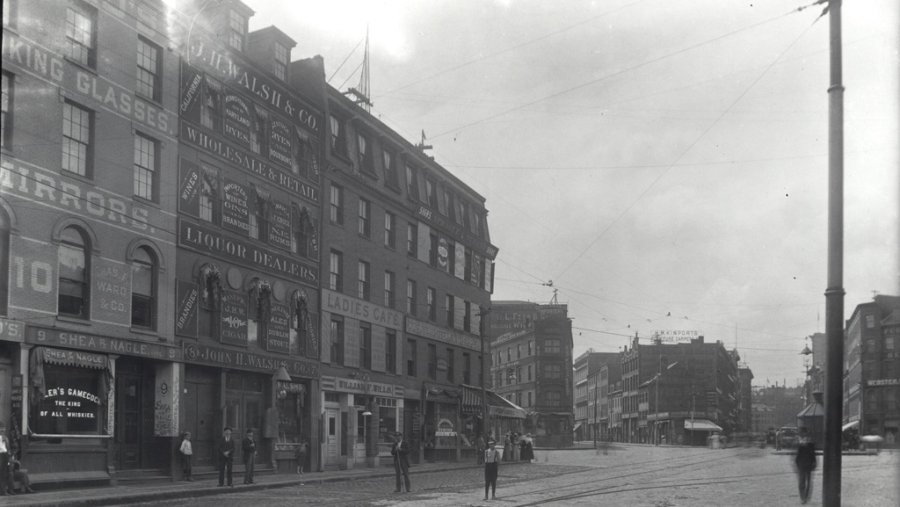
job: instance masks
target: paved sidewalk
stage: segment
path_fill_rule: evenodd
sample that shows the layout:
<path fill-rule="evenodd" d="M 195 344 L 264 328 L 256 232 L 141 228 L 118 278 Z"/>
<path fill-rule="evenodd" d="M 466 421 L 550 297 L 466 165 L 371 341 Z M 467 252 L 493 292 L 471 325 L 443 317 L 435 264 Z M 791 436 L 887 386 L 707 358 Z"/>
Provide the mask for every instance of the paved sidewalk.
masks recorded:
<path fill-rule="evenodd" d="M 242 477 L 235 475 L 236 483 L 233 488 L 217 486 L 217 478 L 202 479 L 189 482 L 182 481 L 147 484 L 135 484 L 118 486 L 55 490 L 51 491 L 0 497 L 0 506 L 88 506 L 113 505 L 205 496 L 267 489 L 297 485 L 385 477 L 393 478 L 394 470 L 386 465 L 375 468 L 369 468 L 307 473 L 302 475 L 282 474 L 257 475 L 255 484 L 247 485 L 238 484 Z M 409 472 L 413 474 L 481 467 L 472 463 L 426 463 L 411 466 Z"/>

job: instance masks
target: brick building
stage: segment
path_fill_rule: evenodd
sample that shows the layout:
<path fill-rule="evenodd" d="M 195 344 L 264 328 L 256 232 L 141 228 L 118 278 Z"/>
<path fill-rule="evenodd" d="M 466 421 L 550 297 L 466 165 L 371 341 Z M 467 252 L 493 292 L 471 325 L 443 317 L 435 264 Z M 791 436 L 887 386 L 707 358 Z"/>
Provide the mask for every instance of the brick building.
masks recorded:
<path fill-rule="evenodd" d="M 603 365 L 618 359 L 618 353 L 607 353 L 595 352 L 590 349 L 575 359 L 573 377 L 574 385 L 573 389 L 574 397 L 574 437 L 575 441 L 593 439 L 592 428 L 599 418 L 599 411 L 595 413 L 594 407 L 599 407 L 600 392 L 597 388 L 600 381 L 599 374 Z"/>

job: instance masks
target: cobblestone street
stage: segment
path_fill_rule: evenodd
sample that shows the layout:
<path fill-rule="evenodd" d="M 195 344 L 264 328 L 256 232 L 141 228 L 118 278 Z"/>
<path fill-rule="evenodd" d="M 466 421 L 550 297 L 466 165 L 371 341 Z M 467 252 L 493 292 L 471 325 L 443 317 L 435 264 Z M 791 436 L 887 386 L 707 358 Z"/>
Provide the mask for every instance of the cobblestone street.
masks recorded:
<path fill-rule="evenodd" d="M 762 506 L 800 505 L 791 456 L 755 449 L 712 450 L 689 448 L 657 448 L 638 446 L 614 446 L 605 454 L 595 450 L 572 451 L 539 451 L 536 464 L 505 464 L 501 466 L 496 501 L 483 501 L 483 472 L 475 468 L 411 475 L 413 493 L 393 493 L 393 478 L 366 479 L 349 482 L 332 482 L 249 492 L 230 491 L 226 494 L 165 504 L 222 507 L 252 505 L 278 506 L 283 505 L 421 506 L 552 505 L 627 505 L 632 507 L 719 506 Z M 843 460 L 843 505 L 857 507 L 896 505 L 900 502 L 897 474 L 899 454 L 883 453 L 876 456 L 845 456 Z M 809 505 L 821 505 L 821 456 L 820 466 L 814 475 L 814 493 Z"/>

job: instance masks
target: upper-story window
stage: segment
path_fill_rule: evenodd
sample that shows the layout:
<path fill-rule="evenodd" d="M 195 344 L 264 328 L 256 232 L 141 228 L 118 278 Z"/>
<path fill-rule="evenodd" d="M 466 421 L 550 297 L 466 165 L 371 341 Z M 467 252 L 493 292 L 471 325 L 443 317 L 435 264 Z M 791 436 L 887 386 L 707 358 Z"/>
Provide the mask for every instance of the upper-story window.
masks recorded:
<path fill-rule="evenodd" d="M 58 314 L 85 319 L 89 318 L 90 299 L 89 295 L 90 281 L 90 268 L 89 259 L 90 245 L 83 230 L 73 226 L 69 226 L 62 231 L 58 253 L 59 276 L 58 283 Z"/>
<path fill-rule="evenodd" d="M 11 148 L 13 104 L 14 76 L 3 71 L 2 76 L 2 106 L 0 116 L 0 146 L 5 149 Z M 4 15 L 6 10 L 4 7 Z"/>
<path fill-rule="evenodd" d="M 372 148 L 367 138 L 361 134 L 357 134 L 357 143 L 358 165 L 360 170 L 374 176 L 374 164 L 372 154 Z"/>
<path fill-rule="evenodd" d="M 561 344 L 559 339 L 546 339 L 543 343 L 543 353 L 561 353 Z"/>
<path fill-rule="evenodd" d="M 462 199 L 458 198 L 455 201 L 455 216 L 456 222 L 460 225 L 466 225 L 466 210 L 467 208 L 465 203 Z"/>
<path fill-rule="evenodd" d="M 156 278 L 157 264 L 155 256 L 148 247 L 140 247 L 135 250 L 132 263 L 131 326 L 152 329 L 156 329 Z"/>
<path fill-rule="evenodd" d="M 414 199 L 418 199 L 418 186 L 417 173 L 415 169 L 409 165 L 406 166 L 407 191 L 410 198 Z"/>
<path fill-rule="evenodd" d="M 371 233 L 371 204 L 367 199 L 360 198 L 358 205 L 358 233 L 362 236 L 369 238 Z"/>
<path fill-rule="evenodd" d="M 392 152 L 385 149 L 382 153 L 385 184 L 390 187 L 399 190 L 399 184 L 397 170 L 395 164 L 395 158 Z"/>
<path fill-rule="evenodd" d="M 282 80 L 286 80 L 287 68 L 289 61 L 289 49 L 284 45 L 277 42 L 274 45 L 274 67 L 273 72 L 275 76 Z"/>
<path fill-rule="evenodd" d="M 254 239 L 257 239 L 264 242 L 268 239 L 270 225 L 268 220 L 271 204 L 271 198 L 269 193 L 257 187 L 255 187 L 251 193 L 250 198 L 253 202 L 252 212 L 249 215 L 249 236 Z"/>
<path fill-rule="evenodd" d="M 212 223 L 218 223 L 218 200 L 219 192 L 218 175 L 216 170 L 212 168 L 204 166 L 201 172 L 201 180 L 199 200 L 199 209 L 200 219 Z"/>
<path fill-rule="evenodd" d="M 141 95 L 152 100 L 159 101 L 161 94 L 161 52 L 159 47 L 143 37 L 139 36 L 137 48 L 137 71 L 136 91 Z"/>
<path fill-rule="evenodd" d="M 417 255 L 417 227 L 415 223 L 407 223 L 407 255 L 414 257 Z"/>
<path fill-rule="evenodd" d="M 93 149 L 93 112 L 83 108 L 67 100 L 63 105 L 62 150 L 62 169 L 82 176 L 91 177 Z"/>
<path fill-rule="evenodd" d="M 437 206 L 437 200 L 435 190 L 435 185 L 430 179 L 426 178 L 425 181 L 425 191 L 424 202 L 433 208 Z"/>
<path fill-rule="evenodd" d="M 416 281 L 407 279 L 407 306 L 406 310 L 408 314 L 415 316 L 417 313 L 417 292 Z"/>
<path fill-rule="evenodd" d="M 450 191 L 442 186 L 439 191 L 438 196 L 438 211 L 443 215 L 448 217 L 450 202 Z"/>
<path fill-rule="evenodd" d="M 329 213 L 330 221 L 335 224 L 342 225 L 343 223 L 343 188 L 332 183 L 330 193 L 330 202 Z"/>
<path fill-rule="evenodd" d="M 292 243 L 292 251 L 303 257 L 308 257 L 315 258 L 317 251 L 317 231 L 314 223 L 306 206 L 300 207 L 292 202 L 292 235 L 291 239 Z"/>
<path fill-rule="evenodd" d="M 390 248 L 395 248 L 396 244 L 395 233 L 395 226 L 396 220 L 395 216 L 391 213 L 386 211 L 384 221 L 384 245 Z"/>
<path fill-rule="evenodd" d="M 428 287 L 426 294 L 426 300 L 428 315 L 429 320 L 434 321 L 436 320 L 436 289 L 432 287 Z"/>
<path fill-rule="evenodd" d="M 358 261 L 358 292 L 357 296 L 361 299 L 365 300 L 369 300 L 370 294 L 370 280 L 371 276 L 370 271 L 371 271 L 370 264 L 364 261 Z"/>
<path fill-rule="evenodd" d="M 158 161 L 158 143 L 154 140 L 139 133 L 135 134 L 134 149 L 134 195 L 141 198 L 156 202 L 158 197 L 157 195 Z"/>
<path fill-rule="evenodd" d="M 473 234 L 478 237 L 481 237 L 482 231 L 482 219 L 481 214 L 473 210 L 470 214 L 471 218 L 471 229 Z"/>
<path fill-rule="evenodd" d="M 231 10 L 229 17 L 229 28 L 227 41 L 229 46 L 238 51 L 243 51 L 244 47 L 244 42 L 247 30 L 247 18 L 236 11 Z"/>
<path fill-rule="evenodd" d="M 217 130 L 221 122 L 221 115 L 220 111 L 221 101 L 221 86 L 216 82 L 206 78 L 206 86 L 205 95 L 201 109 L 201 124 L 210 129 Z"/>
<path fill-rule="evenodd" d="M 96 9 L 81 2 L 77 1 L 67 8 L 65 33 L 67 45 L 66 49 L 68 57 L 81 64 L 92 68 L 96 66 Z"/>
<path fill-rule="evenodd" d="M 346 134 L 343 123 L 339 118 L 331 114 L 329 118 L 330 134 L 330 148 L 333 155 L 346 156 L 347 152 L 347 145 Z"/>
<path fill-rule="evenodd" d="M 384 299 L 383 303 L 385 307 L 394 308 L 395 302 L 395 298 L 394 281 L 395 277 L 393 272 L 389 271 L 384 271 Z"/>
<path fill-rule="evenodd" d="M 267 138 L 268 115 L 267 111 L 254 105 L 255 119 L 256 121 L 251 124 L 249 135 L 251 151 L 255 153 L 266 153 L 268 136 Z"/>
<path fill-rule="evenodd" d="M 330 262 L 329 266 L 330 270 L 329 277 L 329 289 L 336 291 L 342 291 L 342 278 L 343 268 L 342 263 L 343 257 L 341 252 L 336 250 L 331 250 L 330 255 Z"/>
<path fill-rule="evenodd" d="M 198 332 L 200 336 L 213 337 L 218 335 L 221 304 L 221 295 L 222 291 L 220 270 L 216 265 L 206 264 L 200 268 L 199 276 L 200 288 L 201 289 L 200 298 L 198 326 Z"/>
<path fill-rule="evenodd" d="M 10 217 L 2 207 L 0 207 L 0 287 L 9 287 L 10 239 L 11 224 Z M 8 294 L 9 290 L 0 291 L 0 315 L 7 315 L 8 309 Z"/>

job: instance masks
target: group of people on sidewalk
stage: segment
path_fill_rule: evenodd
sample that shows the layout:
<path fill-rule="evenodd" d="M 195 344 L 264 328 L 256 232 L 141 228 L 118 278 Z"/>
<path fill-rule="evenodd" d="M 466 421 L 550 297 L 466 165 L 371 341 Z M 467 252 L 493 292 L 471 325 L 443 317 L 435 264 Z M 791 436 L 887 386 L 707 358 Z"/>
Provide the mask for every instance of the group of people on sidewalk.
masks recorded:
<path fill-rule="evenodd" d="M 0 423 L 0 496 L 13 495 L 17 493 L 34 493 L 35 491 L 31 488 L 29 478 L 27 472 L 21 466 L 14 448 L 6 434 L 6 428 Z"/>

